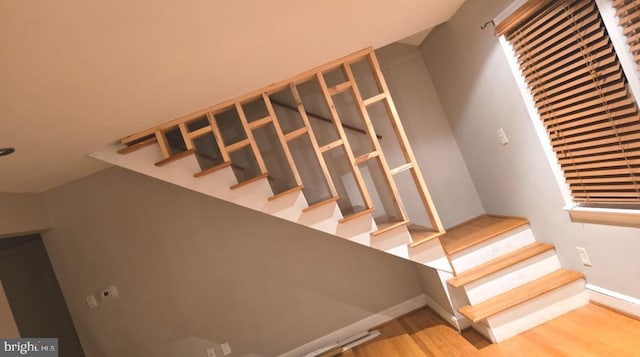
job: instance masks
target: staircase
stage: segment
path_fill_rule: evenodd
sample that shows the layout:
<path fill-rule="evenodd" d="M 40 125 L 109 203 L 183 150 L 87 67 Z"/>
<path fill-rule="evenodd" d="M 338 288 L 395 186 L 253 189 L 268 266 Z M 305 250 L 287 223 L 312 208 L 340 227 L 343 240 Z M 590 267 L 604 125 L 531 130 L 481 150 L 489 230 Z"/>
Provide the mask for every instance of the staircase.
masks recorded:
<path fill-rule="evenodd" d="M 457 310 L 470 321 L 473 327 L 494 343 L 498 343 L 567 312 L 587 304 L 589 300 L 585 288 L 584 276 L 580 273 L 563 269 L 560 264 L 553 245 L 535 241 L 527 220 L 519 218 L 490 215 L 484 215 L 451 229 L 442 239 L 444 248 L 450 259 L 456 275 L 447 280 L 448 285 L 455 289 L 462 289 L 468 303 Z"/>
<path fill-rule="evenodd" d="M 445 231 L 441 223 L 401 123 L 373 50 L 366 49 L 276 84 L 121 139 L 120 143 L 90 155 L 94 158 L 214 197 L 343 238 L 436 269 L 453 291 L 459 290 L 469 305 L 460 308 L 460 313 L 478 330 L 493 341 L 498 342 L 586 302 L 583 276 L 562 269 L 551 245 L 536 242 L 525 219 L 485 215 Z M 452 305 L 458 305 L 456 299 L 451 298 Z"/>

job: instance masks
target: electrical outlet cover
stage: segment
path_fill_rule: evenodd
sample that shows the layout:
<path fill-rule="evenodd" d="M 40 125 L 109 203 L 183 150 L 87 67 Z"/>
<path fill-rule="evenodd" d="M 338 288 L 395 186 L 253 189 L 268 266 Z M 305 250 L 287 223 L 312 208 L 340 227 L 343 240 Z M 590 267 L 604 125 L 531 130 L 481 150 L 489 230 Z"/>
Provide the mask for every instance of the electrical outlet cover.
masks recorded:
<path fill-rule="evenodd" d="M 207 357 L 217 357 L 214 346 L 206 349 Z"/>
<path fill-rule="evenodd" d="M 114 286 L 109 286 L 109 287 L 101 291 L 100 294 L 102 301 L 104 302 L 112 300 L 118 297 L 119 295 L 117 288 Z"/>
<path fill-rule="evenodd" d="M 226 342 L 221 345 L 221 346 L 224 356 L 227 356 L 231 354 L 231 348 L 228 342 Z"/>

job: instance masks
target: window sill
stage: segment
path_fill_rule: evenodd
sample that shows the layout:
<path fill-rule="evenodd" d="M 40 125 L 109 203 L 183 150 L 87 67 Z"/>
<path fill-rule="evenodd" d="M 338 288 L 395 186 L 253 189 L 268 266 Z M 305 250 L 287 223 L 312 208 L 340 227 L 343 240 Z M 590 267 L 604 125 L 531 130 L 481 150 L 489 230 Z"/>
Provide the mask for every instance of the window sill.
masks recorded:
<path fill-rule="evenodd" d="M 636 209 L 625 209 L 603 208 L 580 207 L 576 206 L 570 206 L 563 208 L 568 212 L 572 222 L 622 226 L 640 228 L 640 210 Z"/>

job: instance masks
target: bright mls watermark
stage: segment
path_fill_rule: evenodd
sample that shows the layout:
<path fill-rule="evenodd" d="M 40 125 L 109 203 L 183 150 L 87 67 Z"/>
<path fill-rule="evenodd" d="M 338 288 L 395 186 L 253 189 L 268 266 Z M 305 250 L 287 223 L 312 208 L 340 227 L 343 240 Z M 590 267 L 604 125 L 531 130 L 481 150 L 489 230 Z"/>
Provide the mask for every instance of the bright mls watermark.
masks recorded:
<path fill-rule="evenodd" d="M 0 357 L 58 357 L 58 338 L 0 338 Z"/>

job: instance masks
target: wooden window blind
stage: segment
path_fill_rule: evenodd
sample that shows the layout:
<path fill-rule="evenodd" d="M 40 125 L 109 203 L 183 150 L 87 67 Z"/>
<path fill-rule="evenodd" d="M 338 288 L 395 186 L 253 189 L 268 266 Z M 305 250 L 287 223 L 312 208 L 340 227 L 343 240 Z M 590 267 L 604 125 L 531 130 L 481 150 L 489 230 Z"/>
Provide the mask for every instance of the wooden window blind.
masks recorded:
<path fill-rule="evenodd" d="M 623 29 L 623 33 L 627 39 L 627 43 L 638 67 L 640 70 L 640 0 L 613 0 L 613 6 L 616 10 L 616 15 L 619 20 L 619 24 Z"/>
<path fill-rule="evenodd" d="M 512 46 L 521 70 L 571 191 L 574 202 L 587 206 L 607 206 L 612 205 L 637 209 L 640 205 L 640 120 L 637 104 L 629 91 L 626 79 L 595 2 L 591 0 L 565 0 L 561 1 L 534 1 L 535 7 L 530 6 L 526 18 L 520 13 L 498 26 Z M 618 3 L 640 3 L 626 0 Z"/>

